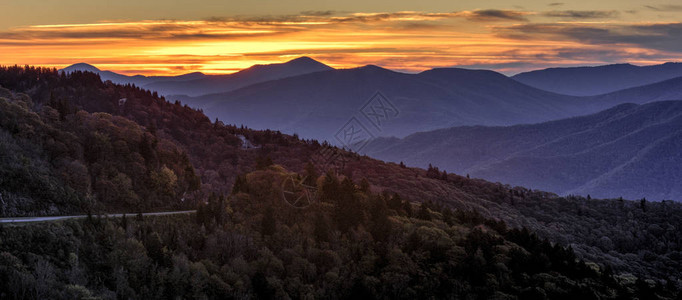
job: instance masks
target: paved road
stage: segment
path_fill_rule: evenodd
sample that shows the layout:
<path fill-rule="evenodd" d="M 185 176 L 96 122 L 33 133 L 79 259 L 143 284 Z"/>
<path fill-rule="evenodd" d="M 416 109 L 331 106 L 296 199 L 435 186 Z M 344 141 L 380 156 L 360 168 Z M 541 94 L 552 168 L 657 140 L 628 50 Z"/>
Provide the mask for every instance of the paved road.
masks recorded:
<path fill-rule="evenodd" d="M 20 217 L 4 218 L 0 218 L 0 223 L 20 223 L 39 222 L 58 221 L 56 220 L 74 219 L 87 218 L 87 215 L 75 215 L 71 216 L 57 216 L 35 217 Z M 142 213 L 143 216 L 158 216 L 165 215 L 182 214 L 186 214 L 195 213 L 197 210 L 188 210 L 186 211 L 178 211 L 160 212 Z M 106 216 L 113 217 L 121 217 L 125 214 L 109 214 Z M 137 215 L 136 213 L 127 213 L 126 216 L 133 217 Z"/>

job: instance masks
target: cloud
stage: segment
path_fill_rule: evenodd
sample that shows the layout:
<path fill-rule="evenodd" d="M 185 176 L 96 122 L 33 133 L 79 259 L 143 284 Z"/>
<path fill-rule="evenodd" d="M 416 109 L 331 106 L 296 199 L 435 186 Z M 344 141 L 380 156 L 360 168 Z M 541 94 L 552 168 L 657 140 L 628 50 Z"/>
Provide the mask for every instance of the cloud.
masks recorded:
<path fill-rule="evenodd" d="M 507 38 L 524 39 L 543 39 L 550 38 L 556 40 L 572 40 L 594 45 L 605 44 L 630 44 L 649 49 L 655 49 L 674 52 L 682 52 L 682 30 L 682 23 L 638 24 L 607 24 L 603 25 L 583 24 L 567 24 L 546 23 L 542 24 L 524 24 L 497 28 L 498 34 Z"/>
<path fill-rule="evenodd" d="M 241 23 L 229 22 L 216 23 L 215 21 L 144 21 L 138 22 L 104 23 L 43 26 L 31 26 L 8 31 L 0 32 L 0 42 L 11 42 L 32 40 L 38 43 L 47 40 L 61 40 L 64 44 L 75 40 L 119 39 L 170 40 L 228 39 L 271 36 L 295 31 L 298 29 L 285 26 L 265 26 L 253 27 Z"/>
<path fill-rule="evenodd" d="M 328 20 L 339 23 L 350 23 L 354 22 L 361 23 L 370 23 L 384 21 L 419 21 L 438 20 L 462 16 L 462 14 L 458 12 L 444 13 L 426 13 L 422 12 L 402 11 L 404 12 L 382 13 L 356 13 L 340 17 L 333 17 Z"/>
<path fill-rule="evenodd" d="M 307 11 L 302 11 L 300 14 L 304 16 L 318 16 L 316 17 L 330 16 L 334 15 L 338 13 L 339 12 L 331 10 L 319 11 L 320 10 L 316 11 L 309 10 Z"/>
<path fill-rule="evenodd" d="M 682 11 L 682 5 L 666 4 L 662 5 L 646 5 L 643 7 L 656 11 L 666 12 L 675 11 Z"/>
<path fill-rule="evenodd" d="M 112 70 L 150 74 L 173 74 L 193 70 L 208 73 L 226 73 L 256 64 L 280 62 L 302 55 L 312 56 L 336 67 L 345 68 L 368 64 L 376 64 L 386 68 L 415 72 L 444 65 L 491 68 L 504 72 L 513 72 L 551 65 L 595 64 L 626 61 L 651 63 L 682 58 L 681 30 L 679 23 L 642 23 L 582 22 L 591 18 L 608 18 L 616 16 L 607 11 L 582 11 L 560 10 L 545 12 L 514 10 L 473 10 L 475 11 L 431 12 L 406 11 L 377 13 L 353 13 L 330 11 L 307 11 L 292 15 L 215 17 L 199 20 L 158 20 L 92 23 L 88 24 L 59 24 L 18 27 L 0 32 L 0 64 L 31 64 L 60 67 L 73 63 L 74 57 Z M 548 21 L 544 23 L 533 23 L 538 20 Z"/>
<path fill-rule="evenodd" d="M 555 18 L 576 19 L 590 19 L 607 18 L 611 18 L 615 17 L 619 15 L 618 11 L 613 10 L 609 11 L 601 11 L 597 10 L 589 11 L 564 10 L 560 11 L 551 11 L 545 12 L 541 14 L 542 16 Z"/>
<path fill-rule="evenodd" d="M 464 16 L 471 20 L 482 21 L 497 21 L 504 20 L 523 21 L 527 21 L 525 16 L 529 13 L 519 11 L 507 10 L 488 9 L 486 10 L 479 10 L 468 12 L 463 13 Z"/>
<path fill-rule="evenodd" d="M 387 12 L 377 13 L 343 13 L 336 11 L 328 10 L 330 11 L 304 11 L 296 15 L 271 15 L 249 16 L 217 17 L 210 17 L 203 20 L 214 23 L 235 23 L 235 22 L 247 24 L 269 24 L 288 23 L 313 24 L 362 23 L 392 22 L 411 21 L 421 21 L 438 20 L 464 16 L 460 13 L 456 12 L 436 13 L 432 13 L 412 11 Z"/>
<path fill-rule="evenodd" d="M 557 6 L 562 6 L 565 4 L 562 2 L 552 2 L 554 3 L 549 3 L 548 6 L 556 7 Z"/>

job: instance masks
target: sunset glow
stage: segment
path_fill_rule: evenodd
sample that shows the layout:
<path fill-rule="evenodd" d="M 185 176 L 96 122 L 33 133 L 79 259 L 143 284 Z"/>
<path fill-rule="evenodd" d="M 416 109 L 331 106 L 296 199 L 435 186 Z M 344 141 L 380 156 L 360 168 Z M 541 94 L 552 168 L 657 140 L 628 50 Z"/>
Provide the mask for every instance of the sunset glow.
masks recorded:
<path fill-rule="evenodd" d="M 435 67 L 455 66 L 493 69 L 509 74 L 540 67 L 599 64 L 624 62 L 648 64 L 682 60 L 682 45 L 678 42 L 682 37 L 682 23 L 673 21 L 682 9 L 673 5 L 667 14 L 644 8 L 640 11 L 601 10 L 597 11 L 562 10 L 559 4 L 545 10 L 512 9 L 506 10 L 473 9 L 444 12 L 405 11 L 372 13 L 304 12 L 296 15 L 210 18 L 198 20 L 105 20 L 89 23 L 65 23 L 9 26 L 0 32 L 0 65 L 27 64 L 61 68 L 77 62 L 86 62 L 102 68 L 127 74 L 179 74 L 197 71 L 209 74 L 231 73 L 255 64 L 282 62 L 300 56 L 310 56 L 338 69 L 373 64 L 400 71 L 416 72 Z"/>

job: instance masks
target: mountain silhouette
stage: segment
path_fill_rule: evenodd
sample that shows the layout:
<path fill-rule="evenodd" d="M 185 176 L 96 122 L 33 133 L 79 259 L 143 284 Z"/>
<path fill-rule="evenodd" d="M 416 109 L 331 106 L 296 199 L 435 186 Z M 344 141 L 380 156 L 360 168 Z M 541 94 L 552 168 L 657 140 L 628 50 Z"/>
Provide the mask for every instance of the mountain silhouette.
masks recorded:
<path fill-rule="evenodd" d="M 582 113 L 584 106 L 590 104 L 590 100 L 551 93 L 527 86 L 498 73 L 492 71 L 457 69 L 435 69 L 416 74 L 401 73 L 370 65 L 360 68 L 324 71 L 255 84 L 231 92 L 192 97 L 175 97 L 187 105 L 203 109 L 210 118 L 218 118 L 228 123 L 242 124 L 259 129 L 276 129 L 291 133 L 297 133 L 304 137 L 331 140 L 336 132 L 353 117 L 370 122 L 364 118 L 361 111 L 378 92 L 399 110 L 397 118 L 384 120 L 379 128 L 366 124 L 379 136 L 404 136 L 415 132 L 462 125 L 478 124 L 493 125 L 506 125 L 538 122 L 562 118 Z"/>
<path fill-rule="evenodd" d="M 133 84 L 140 87 L 144 87 L 149 84 L 158 81 L 169 82 L 167 81 L 175 82 L 192 80 L 208 76 L 200 72 L 196 72 L 175 76 L 152 76 L 136 75 L 130 76 L 117 73 L 110 71 L 103 71 L 92 65 L 85 63 L 77 63 L 60 70 L 69 73 L 76 72 L 74 71 L 89 72 L 99 74 L 102 81 L 110 81 L 119 84 Z"/>
<path fill-rule="evenodd" d="M 300 57 L 284 63 L 261 65 L 256 65 L 232 74 L 220 75 L 211 75 L 194 80 L 186 81 L 180 83 L 169 81 L 159 81 L 145 86 L 145 88 L 158 91 L 162 94 L 167 95 L 181 95 L 196 96 L 208 94 L 226 92 L 257 83 L 277 79 L 322 71 L 332 70 L 332 68 L 309 57 Z"/>
<path fill-rule="evenodd" d="M 521 73 L 514 76 L 512 78 L 525 84 L 541 89 L 562 94 L 580 96 L 588 96 L 608 93 L 616 91 L 650 84 L 682 76 L 682 63 L 671 63 L 647 66 L 637 66 L 630 64 L 618 64 L 590 67 L 551 68 Z"/>
<path fill-rule="evenodd" d="M 365 148 L 367 154 L 379 159 L 397 162 L 402 161 L 409 165 L 424 167 L 431 164 L 455 173 L 468 174 L 477 178 L 552 191 L 561 194 L 579 194 L 597 197 L 621 197 L 632 198 L 652 197 L 656 200 L 669 199 L 682 201 L 682 187 L 678 184 L 682 179 L 682 101 L 661 101 L 642 105 L 624 104 L 595 114 L 532 125 L 521 125 L 506 127 L 488 127 L 480 126 L 458 127 L 414 134 L 404 138 L 380 138 L 373 141 Z"/>
<path fill-rule="evenodd" d="M 84 63 L 75 64 L 61 70 L 69 73 L 75 71 L 86 71 L 99 74 L 103 81 L 109 80 L 119 84 L 131 84 L 155 91 L 162 95 L 170 95 L 174 94 L 195 96 L 229 91 L 256 83 L 314 72 L 332 70 L 332 68 L 309 57 L 300 57 L 283 63 L 256 65 L 232 74 L 220 75 L 208 75 L 198 72 L 190 73 L 177 76 L 145 76 L 141 75 L 129 76 L 109 71 L 102 71 L 94 66 Z"/>
<path fill-rule="evenodd" d="M 503 126 L 536 123 L 595 113 L 623 103 L 636 103 L 641 104 L 654 101 L 682 99 L 682 77 L 648 85 L 596 96 L 582 97 L 557 94 L 532 87 L 493 71 L 452 68 L 438 68 L 415 74 L 399 73 L 376 66 L 370 65 L 361 68 L 324 71 L 251 85 L 231 92 L 206 95 L 197 97 L 174 97 L 184 103 L 204 110 L 208 116 L 238 125 L 242 124 L 259 129 L 275 129 L 290 133 L 297 133 L 304 137 L 335 142 L 335 134 L 354 117 L 366 123 L 373 136 L 392 136 L 403 137 L 413 133 L 451 127 L 470 125 Z M 376 126 L 362 114 L 362 109 L 377 92 L 386 97 L 400 113 L 396 118 L 383 120 L 380 127 Z"/>

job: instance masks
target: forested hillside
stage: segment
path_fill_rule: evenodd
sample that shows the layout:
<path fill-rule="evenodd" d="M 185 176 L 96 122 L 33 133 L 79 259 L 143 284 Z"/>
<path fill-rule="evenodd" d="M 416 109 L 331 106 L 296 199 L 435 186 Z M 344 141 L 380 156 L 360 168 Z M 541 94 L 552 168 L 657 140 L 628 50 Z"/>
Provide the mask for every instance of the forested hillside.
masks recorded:
<path fill-rule="evenodd" d="M 229 198 L 211 196 L 194 218 L 184 217 L 100 219 L 2 229 L 0 236 L 0 297 L 89 299 L 93 297 L 155 299 L 181 298 L 346 299 L 412 299 L 416 297 L 500 299 L 599 299 L 672 297 L 676 291 L 663 285 L 651 286 L 640 279 L 630 282 L 617 280 L 610 269 L 591 266 L 576 257 L 571 249 L 549 243 L 524 229 L 510 229 L 503 222 L 486 219 L 476 212 L 456 211 L 425 203 L 415 205 L 391 193 L 371 194 L 367 185 L 329 174 L 319 178 L 320 201 L 304 210 L 293 209 L 279 199 L 279 189 L 283 180 L 292 174 L 278 166 L 271 166 L 246 175 Z"/>
<path fill-rule="evenodd" d="M 5 215 L 128 212 L 132 214 L 124 220 L 93 217 L 87 220 L 0 228 L 0 274 L 5 298 L 86 298 L 90 295 L 107 298 L 165 298 L 169 296 L 218 298 L 247 296 L 305 298 L 311 296 L 337 298 L 384 295 L 397 289 L 407 296 L 425 293 L 438 297 L 472 294 L 481 297 L 557 298 L 592 297 L 610 298 L 658 295 L 670 299 L 680 284 L 682 208 L 679 204 L 559 197 L 551 193 L 472 179 L 433 168 L 427 170 L 388 163 L 274 131 L 257 131 L 210 121 L 202 112 L 174 103 L 136 87 L 102 83 L 97 74 L 77 72 L 67 75 L 48 69 L 12 67 L 0 69 L 2 107 L 0 157 L 3 175 L 0 179 L 0 204 L 14 203 Z M 291 207 L 282 198 L 281 177 L 296 171 L 320 192 L 319 201 L 304 209 Z M 137 220 L 132 212 L 198 207 L 196 218 L 170 217 Z M 335 159 L 314 160 L 321 151 L 334 151 Z M 240 135 L 258 148 L 244 148 Z"/>
<path fill-rule="evenodd" d="M 65 214 L 98 211 L 146 211 L 153 209 L 187 207 L 194 204 L 180 202 L 184 195 L 200 189 L 200 180 L 185 153 L 169 140 L 157 137 L 155 133 L 125 118 L 104 113 L 88 113 L 69 106 L 69 102 L 53 98 L 36 112 L 30 109 L 34 104 L 26 94 L 14 94 L 0 87 L 0 175 L 1 199 L 0 216 L 20 216 Z"/>

